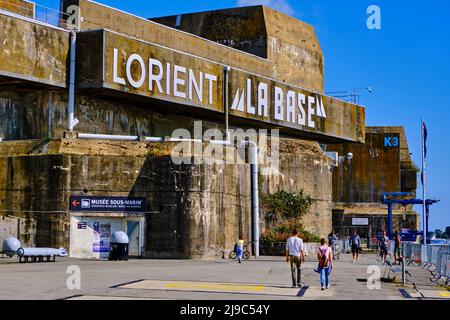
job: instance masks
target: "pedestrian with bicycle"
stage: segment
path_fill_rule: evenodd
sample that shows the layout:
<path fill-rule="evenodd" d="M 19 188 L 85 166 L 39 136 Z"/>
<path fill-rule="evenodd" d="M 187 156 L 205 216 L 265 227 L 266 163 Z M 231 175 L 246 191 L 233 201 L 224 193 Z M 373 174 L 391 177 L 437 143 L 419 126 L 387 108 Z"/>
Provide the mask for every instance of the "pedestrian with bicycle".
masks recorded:
<path fill-rule="evenodd" d="M 294 228 L 292 231 L 292 236 L 287 239 L 286 246 L 286 262 L 290 263 L 292 283 L 292 288 L 298 287 L 302 288 L 301 277 L 301 264 L 304 259 L 304 254 L 303 243 L 302 239 L 298 237 L 298 230 Z"/>
<path fill-rule="evenodd" d="M 238 263 L 241 263 L 244 250 L 244 243 L 245 243 L 243 239 L 243 235 L 239 235 L 239 238 L 236 243 L 235 246 L 236 257 L 238 261 Z"/>
<path fill-rule="evenodd" d="M 317 272 L 320 273 L 321 290 L 330 289 L 330 276 L 332 268 L 334 268 L 332 248 L 328 246 L 327 241 L 324 237 L 320 241 L 321 245 L 317 251 L 318 267 Z"/>

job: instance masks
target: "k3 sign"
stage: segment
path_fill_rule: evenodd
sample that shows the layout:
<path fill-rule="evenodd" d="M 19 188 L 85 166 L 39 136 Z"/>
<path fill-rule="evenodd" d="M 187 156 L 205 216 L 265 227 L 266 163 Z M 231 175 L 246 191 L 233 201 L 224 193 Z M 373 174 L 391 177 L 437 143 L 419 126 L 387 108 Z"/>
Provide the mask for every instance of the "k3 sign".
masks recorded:
<path fill-rule="evenodd" d="M 384 139 L 384 146 L 387 147 L 398 147 L 400 146 L 399 137 L 395 136 L 385 136 Z"/>

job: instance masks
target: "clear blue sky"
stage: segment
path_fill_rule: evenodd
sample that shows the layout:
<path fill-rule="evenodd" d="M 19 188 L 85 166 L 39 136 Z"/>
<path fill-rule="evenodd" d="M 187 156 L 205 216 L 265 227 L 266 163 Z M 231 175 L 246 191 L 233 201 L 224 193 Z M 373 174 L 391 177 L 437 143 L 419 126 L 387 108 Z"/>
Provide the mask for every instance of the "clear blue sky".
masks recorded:
<path fill-rule="evenodd" d="M 157 0 L 149 1 L 98 0 L 100 2 L 143 17 L 152 17 L 232 7 L 239 5 L 262 3 L 289 14 L 314 26 L 325 57 L 325 91 L 341 91 L 368 85 L 374 89 L 372 94 L 361 93 L 361 103 L 366 106 L 366 124 L 380 126 L 401 125 L 405 127 L 410 148 L 414 162 L 420 167 L 421 161 L 420 117 L 423 117 L 428 127 L 427 196 L 440 199 L 440 203 L 432 207 L 431 212 L 430 230 L 450 226 L 450 212 L 449 208 L 450 192 L 450 147 L 445 146 L 450 139 L 450 0 L 419 1 L 394 0 L 348 0 L 344 1 L 328 0 L 319 1 L 307 0 L 217 0 L 213 1 Z M 381 8 L 381 30 L 370 30 L 366 27 L 367 7 L 373 3 Z M 36 0 L 38 4 L 57 9 L 59 5 L 59 0 Z M 421 207 L 416 206 L 416 210 L 421 214 Z M 419 181 L 418 195 L 422 193 Z"/>

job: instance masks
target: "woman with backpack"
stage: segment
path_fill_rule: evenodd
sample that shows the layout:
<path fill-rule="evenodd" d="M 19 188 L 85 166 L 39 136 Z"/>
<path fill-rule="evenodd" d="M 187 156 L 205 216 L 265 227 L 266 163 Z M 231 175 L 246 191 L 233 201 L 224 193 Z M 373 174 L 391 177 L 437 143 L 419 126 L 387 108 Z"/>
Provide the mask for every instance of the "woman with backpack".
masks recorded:
<path fill-rule="evenodd" d="M 332 248 L 327 245 L 327 241 L 324 237 L 320 241 L 321 245 L 318 249 L 317 254 L 318 261 L 319 263 L 317 271 L 320 273 L 321 284 L 322 290 L 329 289 L 330 287 L 330 277 L 331 269 L 334 267 L 333 262 L 333 257 Z"/>

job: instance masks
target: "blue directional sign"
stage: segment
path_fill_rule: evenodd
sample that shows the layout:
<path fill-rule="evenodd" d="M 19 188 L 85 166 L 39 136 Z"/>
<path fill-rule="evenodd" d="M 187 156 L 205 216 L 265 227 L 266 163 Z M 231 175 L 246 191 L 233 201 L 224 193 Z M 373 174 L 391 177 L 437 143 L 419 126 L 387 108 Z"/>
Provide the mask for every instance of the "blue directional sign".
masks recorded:
<path fill-rule="evenodd" d="M 147 211 L 146 199 L 142 197 L 122 197 L 100 196 L 70 196 L 70 211 L 86 211 L 91 212 L 95 211 L 108 212 L 112 211 L 117 212 L 142 212 Z"/>

